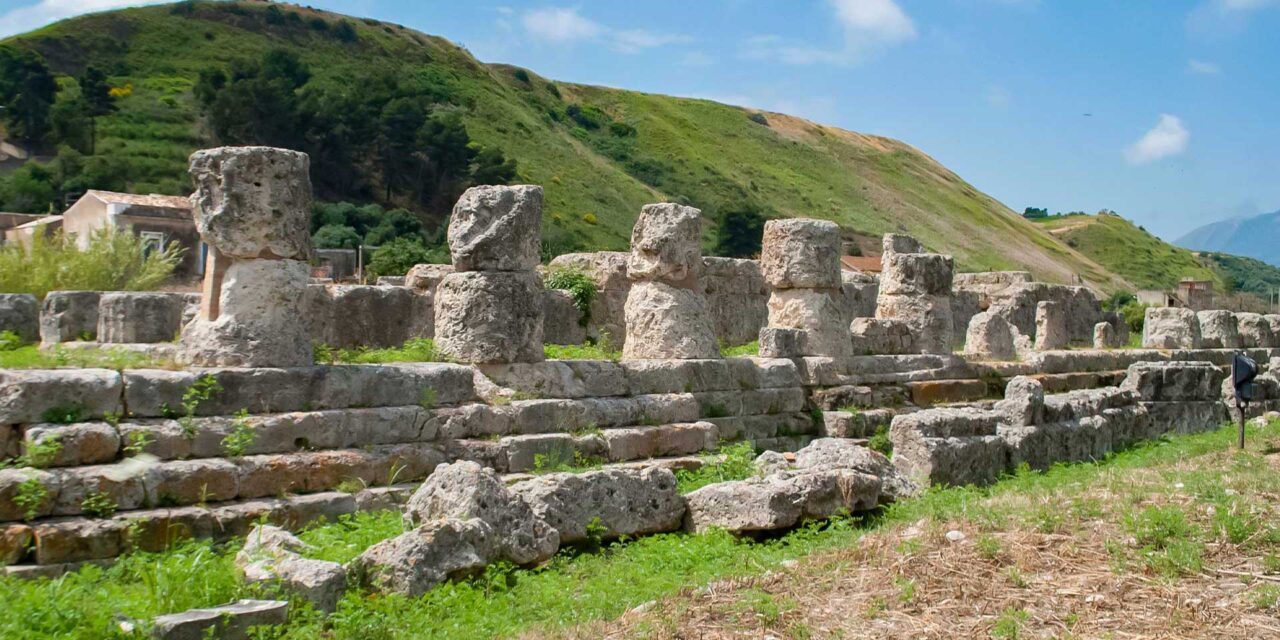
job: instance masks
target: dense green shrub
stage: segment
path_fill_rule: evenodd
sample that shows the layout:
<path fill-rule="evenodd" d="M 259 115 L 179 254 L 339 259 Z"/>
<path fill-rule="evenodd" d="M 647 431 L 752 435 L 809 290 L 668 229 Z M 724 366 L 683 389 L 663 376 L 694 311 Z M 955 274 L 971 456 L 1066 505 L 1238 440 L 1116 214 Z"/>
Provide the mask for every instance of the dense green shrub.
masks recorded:
<path fill-rule="evenodd" d="M 1140 334 L 1143 330 L 1144 326 L 1146 309 L 1150 306 L 1133 300 L 1119 308 L 1119 313 L 1129 327 L 1131 332 Z"/>
<path fill-rule="evenodd" d="M 312 238 L 314 246 L 319 249 L 355 249 L 362 243 L 361 238 L 354 228 L 343 225 L 329 224 L 321 227 L 313 234 Z"/>
<path fill-rule="evenodd" d="M 29 293 L 42 298 L 52 290 L 87 290 L 142 291 L 154 289 L 169 278 L 182 257 L 183 249 L 174 243 L 157 251 L 132 233 L 116 232 L 109 229 L 93 233 L 85 249 L 78 248 L 74 240 L 60 233 L 47 238 L 37 233 L 28 248 L 17 242 L 0 246 L 0 293 Z"/>
<path fill-rule="evenodd" d="M 423 263 L 433 263 L 442 264 L 450 262 L 447 250 L 442 247 L 427 248 L 420 239 L 401 237 L 379 247 L 373 254 L 367 269 L 369 279 L 375 279 L 380 276 L 396 276 L 405 275 L 413 266 Z"/>
<path fill-rule="evenodd" d="M 570 293 L 580 314 L 579 324 L 583 326 L 587 325 L 590 319 L 590 305 L 597 292 L 597 285 L 590 275 L 579 269 L 571 268 L 557 268 L 549 271 L 544 281 L 546 288 L 564 290 Z"/>

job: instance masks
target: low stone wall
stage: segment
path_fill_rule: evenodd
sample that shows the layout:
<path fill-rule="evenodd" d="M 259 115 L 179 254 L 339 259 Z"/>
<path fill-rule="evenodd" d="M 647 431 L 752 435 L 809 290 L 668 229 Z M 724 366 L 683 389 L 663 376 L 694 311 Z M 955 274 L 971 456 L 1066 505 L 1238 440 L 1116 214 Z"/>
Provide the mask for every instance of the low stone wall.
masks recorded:
<path fill-rule="evenodd" d="M 894 417 L 890 434 L 895 447 L 894 465 L 916 480 L 934 484 L 987 484 L 1025 463 L 1034 469 L 1044 469 L 1057 462 L 1100 459 L 1108 453 L 1138 441 L 1156 438 L 1167 433 L 1189 433 L 1217 428 L 1227 419 L 1227 411 L 1221 397 L 1222 369 L 1207 362 L 1134 363 L 1119 386 L 1077 391 L 1046 396 L 1041 382 L 1025 377 L 1014 378 L 1006 389 L 1004 399 L 989 408 L 973 406 L 932 409 Z"/>
<path fill-rule="evenodd" d="M 274 369 L 217 368 L 175 371 L 82 369 L 0 371 L 0 448 L 7 456 L 26 455 L 37 467 L 0 470 L 0 558 L 7 563 L 65 564 L 112 557 L 135 545 L 154 550 L 178 535 L 224 537 L 242 532 L 263 515 L 288 526 L 352 511 L 377 499 L 360 488 L 396 485 L 425 478 L 439 463 L 468 459 L 500 473 L 528 472 L 590 462 L 615 463 L 669 459 L 671 464 L 727 442 L 749 440 L 761 449 L 796 450 L 820 433 L 795 364 L 788 360 L 734 358 L 721 360 L 606 362 L 565 361 L 473 367 L 449 364 L 354 365 Z M 186 393 L 203 380 L 218 383 L 208 399 L 193 404 Z M 133 542 L 125 534 L 134 521 L 148 533 Z"/>

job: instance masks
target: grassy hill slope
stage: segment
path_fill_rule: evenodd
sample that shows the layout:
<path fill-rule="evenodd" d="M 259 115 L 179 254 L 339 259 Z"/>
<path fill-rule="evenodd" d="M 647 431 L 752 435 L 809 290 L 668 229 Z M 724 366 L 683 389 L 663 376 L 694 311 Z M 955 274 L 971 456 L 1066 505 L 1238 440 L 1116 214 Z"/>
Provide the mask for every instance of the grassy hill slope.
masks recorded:
<path fill-rule="evenodd" d="M 1122 217 L 1110 215 L 1068 215 L 1037 219 L 1036 223 L 1064 242 L 1125 279 L 1140 289 L 1172 289 L 1183 277 L 1217 281 L 1221 291 L 1228 283 L 1213 270 L 1203 264 L 1193 252 L 1169 244 Z"/>
<path fill-rule="evenodd" d="M 262 3 L 187 3 L 124 10 L 74 18 L 4 42 L 39 51 L 58 74 L 77 75 L 90 63 L 108 70 L 112 86 L 133 86 L 117 113 L 101 119 L 97 161 L 128 163 L 128 189 L 144 192 L 185 193 L 185 161 L 191 150 L 213 143 L 201 122 L 191 90 L 200 70 L 284 48 L 295 52 L 323 81 L 357 91 L 372 72 L 390 72 L 443 87 L 475 142 L 500 148 L 519 163 L 519 180 L 546 187 L 543 239 L 554 251 L 625 248 L 635 216 L 646 201 L 681 200 L 702 208 L 711 219 L 720 208 L 748 197 L 775 215 L 822 217 L 838 222 L 850 237 L 902 230 L 917 235 L 930 249 L 954 254 L 961 270 L 1027 269 L 1046 281 L 1071 282 L 1078 276 L 1108 291 L 1125 285 L 1106 269 L 976 189 L 920 151 L 899 141 L 826 127 L 781 114 L 755 112 L 713 102 L 554 82 L 506 65 L 485 65 L 449 41 L 378 21 L 349 19 L 357 35 L 351 42 L 335 37 L 331 27 L 344 17 L 282 4 L 293 20 L 269 25 Z M 569 106 L 594 107 L 635 130 L 634 136 L 618 137 L 580 126 L 563 115 Z M 356 199 L 352 194 L 321 193 L 327 199 Z"/>

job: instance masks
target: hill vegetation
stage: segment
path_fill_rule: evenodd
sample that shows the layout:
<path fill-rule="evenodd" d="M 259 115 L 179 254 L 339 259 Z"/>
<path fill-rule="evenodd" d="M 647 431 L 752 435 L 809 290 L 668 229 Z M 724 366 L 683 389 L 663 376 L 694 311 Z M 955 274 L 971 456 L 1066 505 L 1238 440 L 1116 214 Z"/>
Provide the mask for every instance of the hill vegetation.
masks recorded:
<path fill-rule="evenodd" d="M 752 244 L 719 228 L 728 217 L 733 227 L 757 225 L 760 217 L 808 216 L 832 219 L 853 242 L 895 230 L 913 233 L 932 250 L 953 253 L 961 269 L 1025 269 L 1048 281 L 1073 282 L 1077 275 L 1106 290 L 1123 289 L 1123 281 L 964 181 L 921 152 L 899 141 L 826 127 L 782 114 L 760 112 L 711 102 L 551 81 L 523 68 L 480 63 L 464 49 L 442 39 L 376 20 L 350 18 L 292 5 L 247 2 L 188 2 L 101 13 L 68 20 L 0 43 L 16 70 L 45 66 L 57 89 L 50 98 L 43 74 L 29 74 L 48 102 L 47 127 L 7 125 L 8 137 L 40 152 L 39 159 L 0 177 L 0 208 L 25 211 L 57 210 L 66 196 L 88 187 L 174 194 L 187 192 L 186 156 L 198 147 L 226 143 L 288 144 L 312 153 L 320 199 L 408 212 L 421 224 L 415 232 L 428 248 L 436 243 L 454 193 L 471 183 L 508 181 L 545 186 L 544 253 L 625 248 L 641 204 L 667 199 L 700 207 L 711 221 L 705 238 L 708 251 L 751 252 Z M 350 243 L 348 230 L 332 229 L 325 236 Z M 112 99 L 105 108 L 96 98 L 104 86 Z"/>
<path fill-rule="evenodd" d="M 1117 215 L 1104 214 L 1098 215 L 1073 214 L 1033 218 L 1035 222 L 1066 244 L 1086 255 L 1112 272 L 1122 277 L 1138 289 L 1173 289 L 1182 278 L 1214 281 L 1219 290 L 1229 290 L 1230 282 L 1201 262 L 1193 252 L 1169 244 L 1140 227 Z"/>

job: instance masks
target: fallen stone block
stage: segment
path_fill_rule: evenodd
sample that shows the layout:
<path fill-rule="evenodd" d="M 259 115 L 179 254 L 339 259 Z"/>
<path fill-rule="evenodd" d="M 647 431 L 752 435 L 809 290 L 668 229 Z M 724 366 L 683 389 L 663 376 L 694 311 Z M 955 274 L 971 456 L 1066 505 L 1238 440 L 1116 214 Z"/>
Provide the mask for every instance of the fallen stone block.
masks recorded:
<path fill-rule="evenodd" d="M 234 603 L 207 609 L 194 609 L 181 613 L 158 616 L 153 623 L 153 637 L 159 640 L 206 640 L 212 637 L 221 640 L 247 640 L 251 629 L 256 627 L 286 624 L 288 616 L 288 603 L 284 601 L 254 600 L 240 600 Z"/>
<path fill-rule="evenodd" d="M 606 539 L 671 531 L 680 527 L 684 512 L 684 504 L 676 489 L 676 478 L 670 470 L 654 468 L 639 470 L 615 468 L 575 474 L 557 472 L 512 484 L 511 491 L 527 502 L 533 510 L 559 532 L 561 545 L 589 539 L 593 527 L 599 526 L 598 534 Z"/>
<path fill-rule="evenodd" d="M 302 554 L 310 549 L 307 545 L 284 529 L 269 525 L 258 525 L 246 538 L 244 547 L 236 554 L 235 563 L 248 583 L 280 584 L 287 591 L 312 604 L 318 612 L 333 612 L 346 587 L 346 571 L 339 563 L 306 558 Z"/>
<path fill-rule="evenodd" d="M 881 481 L 872 475 L 842 469 L 824 471 L 782 472 L 768 477 L 716 483 L 689 493 L 685 498 L 687 505 L 686 528 L 699 532 L 717 528 L 738 534 L 770 531 L 792 527 L 805 519 L 820 519 L 829 517 L 843 510 L 854 512 L 873 508 L 877 505 Z"/>
<path fill-rule="evenodd" d="M 473 462 L 462 461 L 439 466 L 414 493 L 405 506 L 406 525 L 417 526 L 439 520 L 468 520 L 476 518 L 488 524 L 492 531 L 497 554 L 513 563 L 525 565 L 542 562 L 553 556 L 559 546 L 559 533 L 535 513 L 522 499 L 512 494 L 493 470 L 484 468 Z"/>
<path fill-rule="evenodd" d="M 495 537 L 490 526 L 480 519 L 463 520 L 447 519 L 428 522 L 397 537 L 374 544 L 351 563 L 348 570 L 355 583 L 382 591 L 398 593 L 416 599 L 446 580 L 468 576 L 483 570 L 496 555 Z"/>

